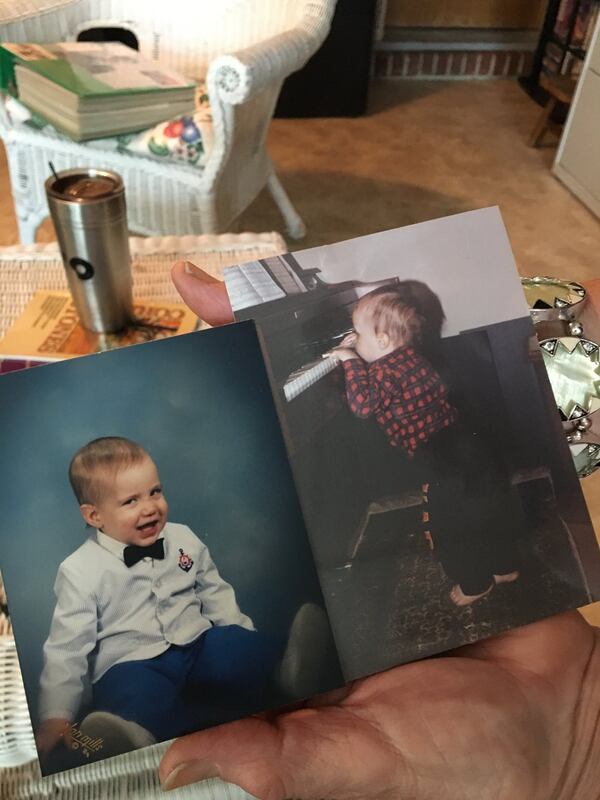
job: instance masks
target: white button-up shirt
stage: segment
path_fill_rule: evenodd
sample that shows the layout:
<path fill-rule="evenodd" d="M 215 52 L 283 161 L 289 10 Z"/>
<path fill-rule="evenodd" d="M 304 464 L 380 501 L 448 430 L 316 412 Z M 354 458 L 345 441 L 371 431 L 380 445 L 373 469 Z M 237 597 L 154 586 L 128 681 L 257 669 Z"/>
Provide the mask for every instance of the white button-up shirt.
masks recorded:
<path fill-rule="evenodd" d="M 239 610 L 232 586 L 221 578 L 207 548 L 187 526 L 168 522 L 162 532 L 165 555 L 164 560 L 145 557 L 130 568 L 125 565 L 123 557 L 124 544 L 96 530 L 84 543 L 60 564 L 54 588 L 57 600 L 49 635 L 44 646 L 44 665 L 40 681 L 39 721 L 51 718 L 74 719 L 81 702 L 85 676 L 89 673 L 94 684 L 115 664 L 126 661 L 152 658 L 164 652 L 171 644 L 186 645 L 214 625 L 239 625 L 253 631 L 253 621 Z"/>

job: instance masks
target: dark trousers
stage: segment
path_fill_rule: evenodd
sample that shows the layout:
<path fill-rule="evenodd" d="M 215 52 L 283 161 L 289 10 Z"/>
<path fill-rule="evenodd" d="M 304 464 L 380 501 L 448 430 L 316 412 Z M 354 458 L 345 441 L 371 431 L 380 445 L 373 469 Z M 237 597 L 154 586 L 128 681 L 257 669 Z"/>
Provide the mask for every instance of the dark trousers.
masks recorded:
<path fill-rule="evenodd" d="M 268 636 L 256 631 L 250 631 L 236 625 L 213 627 L 199 636 L 195 641 L 185 646 L 172 645 L 160 655 L 150 659 L 123 662 L 111 667 L 93 687 L 93 704 L 95 710 L 105 710 L 137 723 L 151 732 L 159 742 L 223 721 L 217 713 L 213 719 L 205 712 L 213 703 L 221 704 L 223 696 L 238 703 L 230 717 L 254 712 L 265 707 L 272 684 L 274 668 L 281 655 L 280 649 Z"/>
<path fill-rule="evenodd" d="M 466 595 L 482 594 L 492 584 L 493 576 L 511 572 L 518 567 L 517 541 L 522 524 L 522 512 L 520 502 L 510 482 L 508 472 L 498 456 L 494 445 L 483 440 L 481 436 L 458 423 L 433 436 L 415 457 L 415 467 L 429 487 L 427 506 L 435 551 L 448 578 L 459 586 Z"/>
<path fill-rule="evenodd" d="M 520 500 L 510 483 L 508 471 L 497 453 L 497 447 L 458 421 L 450 427 L 433 435 L 427 443 L 419 447 L 411 460 L 400 448 L 387 448 L 396 452 L 396 467 L 393 471 L 396 488 L 408 489 L 428 485 L 428 500 L 426 508 L 429 516 L 427 527 L 431 532 L 435 554 L 449 579 L 469 595 L 480 594 L 490 587 L 494 575 L 506 574 L 518 568 L 517 542 L 522 529 L 523 517 Z"/>

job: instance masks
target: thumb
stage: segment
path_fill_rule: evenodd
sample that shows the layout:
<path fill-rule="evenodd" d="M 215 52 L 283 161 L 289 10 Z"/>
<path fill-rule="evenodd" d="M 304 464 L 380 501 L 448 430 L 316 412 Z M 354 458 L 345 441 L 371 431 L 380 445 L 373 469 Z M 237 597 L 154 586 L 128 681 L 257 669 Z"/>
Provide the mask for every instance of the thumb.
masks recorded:
<path fill-rule="evenodd" d="M 159 775 L 164 789 L 168 790 L 211 778 L 220 778 L 225 781 L 236 784 L 254 796 L 276 798 L 275 787 L 280 787 L 282 797 L 291 795 L 285 791 L 281 771 L 281 732 L 266 719 L 253 717 L 182 737 L 176 740 L 163 757 L 159 769 Z"/>
<path fill-rule="evenodd" d="M 160 764 L 159 773 L 164 790 L 169 790 L 195 782 L 216 777 L 239 786 L 253 796 L 265 800 L 281 800 L 301 797 L 305 800 L 347 799 L 371 796 L 374 785 L 384 790 L 377 796 L 394 797 L 389 788 L 402 761 L 398 754 L 390 760 L 389 748 L 381 746 L 381 733 L 373 734 L 373 725 L 344 707 L 339 705 L 303 709 L 281 714 L 273 720 L 251 717 L 177 739 L 166 752 Z"/>
<path fill-rule="evenodd" d="M 178 261 L 172 266 L 171 275 L 176 288 L 189 308 L 203 320 L 213 326 L 217 326 L 233 322 L 234 318 L 226 288 L 225 283 L 213 277 L 200 268 L 188 261 Z"/>

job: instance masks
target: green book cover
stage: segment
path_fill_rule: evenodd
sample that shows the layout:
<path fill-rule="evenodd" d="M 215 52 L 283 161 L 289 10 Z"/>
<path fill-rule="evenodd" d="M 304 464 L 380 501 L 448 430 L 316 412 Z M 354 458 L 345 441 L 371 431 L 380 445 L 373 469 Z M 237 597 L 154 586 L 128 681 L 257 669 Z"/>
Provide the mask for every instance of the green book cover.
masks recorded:
<path fill-rule="evenodd" d="M 0 46 L 0 88 L 18 97 L 14 68 L 16 63 L 36 73 L 82 98 L 88 98 L 147 92 L 165 92 L 195 87 L 195 82 L 160 64 L 144 58 L 136 51 L 120 43 L 72 42 L 50 44 L 5 43 Z"/>

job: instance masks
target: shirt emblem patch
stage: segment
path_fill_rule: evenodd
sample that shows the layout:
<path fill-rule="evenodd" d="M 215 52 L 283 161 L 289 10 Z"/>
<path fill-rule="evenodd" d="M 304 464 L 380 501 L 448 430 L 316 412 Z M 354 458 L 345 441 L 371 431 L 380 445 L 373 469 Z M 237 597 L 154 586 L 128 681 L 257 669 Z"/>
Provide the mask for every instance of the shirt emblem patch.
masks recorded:
<path fill-rule="evenodd" d="M 190 556 L 184 553 L 183 549 L 179 548 L 179 552 L 180 554 L 179 558 L 178 565 L 184 572 L 189 572 L 192 567 L 194 563 Z"/>

